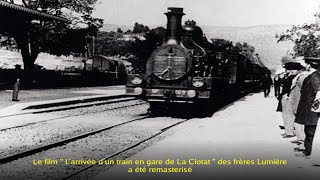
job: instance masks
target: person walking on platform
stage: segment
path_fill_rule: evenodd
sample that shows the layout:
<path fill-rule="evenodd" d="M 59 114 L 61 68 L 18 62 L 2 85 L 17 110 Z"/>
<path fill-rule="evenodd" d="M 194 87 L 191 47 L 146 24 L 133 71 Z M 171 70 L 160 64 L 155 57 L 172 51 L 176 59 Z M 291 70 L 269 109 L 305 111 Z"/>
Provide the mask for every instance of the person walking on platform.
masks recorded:
<path fill-rule="evenodd" d="M 12 101 L 20 101 L 18 100 L 18 96 L 20 89 L 20 82 L 19 77 L 14 84 L 13 87 Z"/>
<path fill-rule="evenodd" d="M 270 93 L 270 86 L 273 84 L 272 79 L 270 75 L 270 73 L 265 73 L 264 78 L 262 80 L 262 85 L 264 89 L 264 97 L 268 97 Z"/>
<path fill-rule="evenodd" d="M 13 101 L 20 101 L 18 100 L 18 96 L 20 89 L 20 77 L 21 65 L 16 64 L 15 66 L 16 74 L 16 80 L 14 84 L 13 85 L 12 100 Z"/>
<path fill-rule="evenodd" d="M 275 76 L 274 79 L 274 89 L 275 97 L 278 97 L 280 93 L 281 87 L 281 79 L 282 81 L 281 76 L 282 75 L 284 74 L 279 74 Z"/>
<path fill-rule="evenodd" d="M 281 90 L 283 90 L 283 82 L 285 82 L 285 81 L 289 76 L 290 72 L 289 68 L 288 70 L 287 68 L 284 73 L 280 74 L 279 77 L 281 80 L 280 79 L 281 84 L 280 82 L 280 87 L 282 87 Z M 278 99 L 278 105 L 276 111 L 278 112 L 282 112 L 282 102 L 281 102 L 282 100 L 281 91 L 276 98 Z M 286 67 L 288 68 L 288 66 Z"/>
<path fill-rule="evenodd" d="M 282 110 L 282 114 L 283 124 L 285 129 L 285 133 L 283 134 L 283 138 L 290 138 L 295 136 L 294 131 L 294 118 L 295 120 L 294 114 L 291 107 L 289 99 L 289 96 L 291 89 L 292 82 L 293 80 L 297 75 L 302 68 L 303 68 L 300 63 L 296 63 L 290 62 L 285 64 L 285 68 L 290 71 L 289 74 L 289 75 L 284 81 L 283 88 L 281 94 L 278 96 L 281 98 Z"/>
<path fill-rule="evenodd" d="M 306 68 L 311 74 L 306 77 L 303 82 L 301 89 L 301 95 L 297 110 L 297 113 L 295 121 L 300 124 L 304 124 L 305 139 L 304 143 L 305 149 L 301 154 L 296 154 L 296 156 L 301 157 L 305 157 L 309 158 L 311 154 L 312 150 L 312 144 L 318 121 L 320 109 L 319 107 L 320 97 L 320 73 L 319 69 L 320 65 L 320 58 L 305 58 Z"/>

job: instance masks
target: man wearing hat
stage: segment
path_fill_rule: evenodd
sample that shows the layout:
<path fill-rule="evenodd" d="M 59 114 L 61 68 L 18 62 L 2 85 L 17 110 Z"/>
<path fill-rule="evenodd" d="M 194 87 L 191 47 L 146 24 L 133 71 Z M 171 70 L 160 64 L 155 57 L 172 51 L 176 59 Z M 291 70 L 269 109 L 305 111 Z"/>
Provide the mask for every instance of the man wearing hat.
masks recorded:
<path fill-rule="evenodd" d="M 271 76 L 271 73 L 268 71 L 266 71 L 263 78 L 262 79 L 262 85 L 264 89 L 264 97 L 268 97 L 270 93 L 270 87 L 273 83 Z"/>
<path fill-rule="evenodd" d="M 275 97 L 277 98 L 280 93 L 281 87 L 282 81 L 281 83 L 282 79 L 281 77 L 283 74 L 281 73 L 279 74 L 277 74 L 274 78 L 274 89 Z"/>
<path fill-rule="evenodd" d="M 283 138 L 290 138 L 295 136 L 294 131 L 294 121 L 295 117 L 290 104 L 289 97 L 291 90 L 292 82 L 293 80 L 297 75 L 303 67 L 300 63 L 292 62 L 290 62 L 285 64 L 285 68 L 290 71 L 289 74 L 289 76 L 285 79 L 282 91 L 280 95 L 281 99 L 282 107 L 282 114 L 283 124 L 285 129 L 285 133 L 283 134 Z"/>
<path fill-rule="evenodd" d="M 284 64 L 283 67 L 285 68 L 285 72 L 279 75 L 279 76 L 281 79 L 281 83 L 282 89 L 281 87 L 282 91 L 278 94 L 277 98 L 278 100 L 278 105 L 276 111 L 278 112 L 282 112 L 282 98 L 284 93 L 289 89 L 291 88 L 288 88 L 288 84 L 287 87 L 284 87 L 284 84 L 287 84 L 287 79 L 290 83 L 290 79 L 289 81 L 288 79 L 290 75 L 291 69 L 290 70 L 291 66 L 290 67 L 291 62 Z"/>
<path fill-rule="evenodd" d="M 304 129 L 304 125 L 296 123 L 294 123 L 296 114 L 297 114 L 297 109 L 300 99 L 301 94 L 300 93 L 303 81 L 310 73 L 309 71 L 305 71 L 307 70 L 301 65 L 297 65 L 300 66 L 298 69 L 301 69 L 299 74 L 293 79 L 291 89 L 289 95 L 289 101 L 291 109 L 292 117 L 291 121 L 289 123 L 290 128 L 294 129 L 294 134 L 296 135 L 297 139 L 290 142 L 300 145 L 298 147 L 293 150 L 297 151 L 301 151 L 305 150 L 304 143 L 305 136 Z"/>
<path fill-rule="evenodd" d="M 306 77 L 303 82 L 301 89 L 301 95 L 297 110 L 297 113 L 295 121 L 296 123 L 304 125 L 305 139 L 304 143 L 305 149 L 302 154 L 296 154 L 296 156 L 309 158 L 311 154 L 313 140 L 317 125 L 320 111 L 319 104 L 314 103 L 320 99 L 320 70 L 319 72 L 320 64 L 320 58 L 306 57 L 304 59 L 306 63 L 306 68 L 311 74 Z"/>

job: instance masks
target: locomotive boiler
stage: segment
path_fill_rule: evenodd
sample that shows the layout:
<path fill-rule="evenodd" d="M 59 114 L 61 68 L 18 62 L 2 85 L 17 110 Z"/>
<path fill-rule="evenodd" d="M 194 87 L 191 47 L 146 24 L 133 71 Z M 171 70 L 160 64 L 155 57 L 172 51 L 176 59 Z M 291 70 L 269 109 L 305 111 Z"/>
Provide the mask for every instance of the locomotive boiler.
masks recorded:
<path fill-rule="evenodd" d="M 222 46 L 218 46 L 208 41 L 203 33 L 201 28 L 197 26 L 194 21 L 187 21 L 183 27 L 182 24 L 183 8 L 169 7 L 165 14 L 167 17 L 166 42 L 152 53 L 147 62 L 145 72 L 141 74 L 129 74 L 127 79 L 126 92 L 128 95 L 135 96 L 150 102 L 151 110 L 154 105 L 181 103 L 213 103 L 221 100 L 227 97 L 236 96 L 248 90 L 259 86 L 261 77 L 263 77 L 263 67 L 248 60 L 243 55 L 231 51 L 232 44 L 225 44 Z"/>

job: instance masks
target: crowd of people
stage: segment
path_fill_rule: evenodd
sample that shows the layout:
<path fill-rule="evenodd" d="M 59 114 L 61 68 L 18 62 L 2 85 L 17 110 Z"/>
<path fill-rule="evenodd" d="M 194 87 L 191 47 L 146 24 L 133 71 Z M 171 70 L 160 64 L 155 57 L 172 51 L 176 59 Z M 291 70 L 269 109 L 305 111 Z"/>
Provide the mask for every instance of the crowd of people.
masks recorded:
<path fill-rule="evenodd" d="M 284 134 L 282 134 L 282 138 L 297 138 L 290 142 L 297 144 L 297 147 L 293 150 L 298 153 L 294 155 L 301 157 L 312 160 L 310 161 L 315 165 L 320 165 L 320 130 L 317 126 L 320 113 L 320 58 L 312 58 L 304 57 L 305 65 L 297 62 L 289 62 L 284 65 L 285 71 L 282 73 L 275 76 L 273 80 L 275 97 L 278 99 L 278 106 L 276 111 L 278 111 L 282 113 L 283 124 L 282 129 L 284 129 Z"/>

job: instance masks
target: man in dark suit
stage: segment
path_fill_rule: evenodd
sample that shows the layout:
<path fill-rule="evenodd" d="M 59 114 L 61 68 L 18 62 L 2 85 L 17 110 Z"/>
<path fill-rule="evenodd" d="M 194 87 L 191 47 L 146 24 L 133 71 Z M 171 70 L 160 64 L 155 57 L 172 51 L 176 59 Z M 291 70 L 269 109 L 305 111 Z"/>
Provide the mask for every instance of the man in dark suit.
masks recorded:
<path fill-rule="evenodd" d="M 278 97 L 280 93 L 281 83 L 281 79 L 280 75 L 282 74 L 279 74 L 275 76 L 274 79 L 274 89 L 275 97 Z"/>
<path fill-rule="evenodd" d="M 317 126 L 320 111 L 319 104 L 315 104 L 315 102 L 319 102 L 320 96 L 320 70 L 319 72 L 320 64 L 320 58 L 305 58 L 306 65 L 306 69 L 312 73 L 306 77 L 303 82 L 301 89 L 301 95 L 300 100 L 298 106 L 295 122 L 300 124 L 304 124 L 305 126 L 304 130 L 306 135 L 304 143 L 305 147 L 305 151 L 301 154 L 296 154 L 296 156 L 309 158 L 311 154 L 312 150 L 312 145 L 314 136 Z"/>
<path fill-rule="evenodd" d="M 265 73 L 265 74 L 262 80 L 262 84 L 264 89 L 264 97 L 268 97 L 270 92 L 270 86 L 273 84 L 272 79 L 269 72 Z"/>

